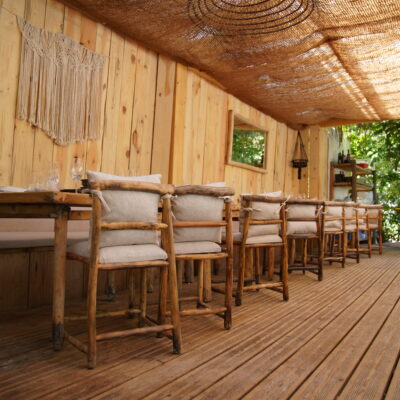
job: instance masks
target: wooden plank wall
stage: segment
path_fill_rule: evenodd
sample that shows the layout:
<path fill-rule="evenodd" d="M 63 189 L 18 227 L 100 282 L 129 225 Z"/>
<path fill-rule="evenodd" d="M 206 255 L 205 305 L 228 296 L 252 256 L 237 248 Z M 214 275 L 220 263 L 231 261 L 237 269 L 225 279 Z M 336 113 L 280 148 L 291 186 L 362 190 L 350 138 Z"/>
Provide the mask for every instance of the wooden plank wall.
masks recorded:
<path fill-rule="evenodd" d="M 297 180 L 297 171 L 290 166 L 297 132 L 280 123 L 229 94 L 221 87 L 198 71 L 178 63 L 165 56 L 157 54 L 95 22 L 55 0 L 0 0 L 0 60 L 8 60 L 0 63 L 0 185 L 28 186 L 37 175 L 43 179 L 51 166 L 58 166 L 61 171 L 61 187 L 72 187 L 70 168 L 74 156 L 82 157 L 85 168 L 123 175 L 141 175 L 151 173 L 162 173 L 164 182 L 178 184 L 198 184 L 222 181 L 235 188 L 236 193 L 257 193 L 281 190 L 286 194 L 297 194 L 324 199 L 327 195 L 327 144 L 325 131 L 316 126 L 301 132 L 310 159 L 308 168 L 303 169 L 301 181 Z M 38 26 L 70 36 L 85 46 L 107 56 L 102 81 L 100 139 L 66 146 L 55 145 L 45 132 L 15 118 L 20 56 L 21 37 L 15 15 L 21 16 Z M 50 251 L 14 251 L 0 254 L 0 310 L 22 309 L 49 303 L 51 296 L 52 255 Z M 225 164 L 228 131 L 228 110 L 233 110 L 268 131 L 267 172 L 263 173 Z M 82 296 L 86 273 L 77 262 L 69 265 L 71 283 L 69 293 L 70 299 Z M 122 277 L 118 282 L 122 287 L 124 283 Z"/>
<path fill-rule="evenodd" d="M 61 187 L 73 187 L 70 173 L 71 163 L 75 155 L 83 158 L 86 169 L 102 170 L 106 172 L 126 175 L 130 172 L 134 174 L 163 173 L 165 182 L 168 177 L 170 141 L 175 73 L 175 62 L 146 49 L 135 42 L 127 39 L 54 0 L 0 0 L 0 57 L 9 61 L 0 63 L 0 185 L 28 186 L 37 175 L 42 179 L 46 179 L 46 173 L 53 164 L 61 169 Z M 21 16 L 36 25 L 52 31 L 66 34 L 90 49 L 107 56 L 103 77 L 102 111 L 100 139 L 66 146 L 57 146 L 43 131 L 15 118 L 15 111 L 18 83 L 21 37 L 15 15 Z"/>

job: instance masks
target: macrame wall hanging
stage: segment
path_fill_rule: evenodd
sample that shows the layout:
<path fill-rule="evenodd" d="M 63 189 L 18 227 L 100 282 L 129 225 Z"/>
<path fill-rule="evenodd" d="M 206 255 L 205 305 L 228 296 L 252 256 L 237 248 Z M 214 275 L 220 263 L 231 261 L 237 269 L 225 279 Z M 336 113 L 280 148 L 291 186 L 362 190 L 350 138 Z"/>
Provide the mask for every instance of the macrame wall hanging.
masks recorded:
<path fill-rule="evenodd" d="M 18 17 L 19 26 L 22 33 L 22 42 L 17 109 L 18 118 L 24 120 L 44 130 L 58 145 L 65 145 L 86 140 L 98 138 L 100 122 L 101 80 L 105 56 L 96 53 L 82 46 L 68 36 L 51 32 L 37 27 Z"/>

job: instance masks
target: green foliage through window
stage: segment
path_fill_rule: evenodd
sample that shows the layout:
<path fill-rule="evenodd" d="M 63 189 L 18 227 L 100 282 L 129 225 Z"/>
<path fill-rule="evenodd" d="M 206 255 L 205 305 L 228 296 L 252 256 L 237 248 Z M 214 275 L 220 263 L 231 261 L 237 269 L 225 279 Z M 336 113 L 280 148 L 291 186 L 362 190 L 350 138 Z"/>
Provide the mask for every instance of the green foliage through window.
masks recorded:
<path fill-rule="evenodd" d="M 371 165 L 376 171 L 378 202 L 384 205 L 384 230 L 385 238 L 400 241 L 400 210 L 395 210 L 400 207 L 400 120 L 393 121 L 386 121 L 364 124 L 350 125 L 342 127 L 343 131 L 351 141 L 351 152 L 358 158 L 367 158 L 371 160 Z"/>
<path fill-rule="evenodd" d="M 264 168 L 265 164 L 265 132 L 260 130 L 235 129 L 233 131 L 232 160 L 236 162 L 242 163 L 261 168 Z"/>

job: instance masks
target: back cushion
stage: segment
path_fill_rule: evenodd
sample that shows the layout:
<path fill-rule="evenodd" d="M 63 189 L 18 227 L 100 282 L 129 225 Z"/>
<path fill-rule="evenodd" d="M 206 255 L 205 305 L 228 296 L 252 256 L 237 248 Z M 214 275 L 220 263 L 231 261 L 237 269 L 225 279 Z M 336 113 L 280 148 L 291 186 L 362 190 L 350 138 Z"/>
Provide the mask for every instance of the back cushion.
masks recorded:
<path fill-rule="evenodd" d="M 316 218 L 316 205 L 298 204 L 288 204 L 287 209 L 288 210 L 287 215 L 287 219 L 296 218 Z M 287 235 L 298 234 L 313 234 L 317 233 L 317 223 L 314 221 L 287 221 Z"/>
<path fill-rule="evenodd" d="M 346 225 L 355 225 L 356 223 L 356 221 L 354 220 L 347 220 L 347 218 L 350 218 L 355 217 L 356 213 L 355 208 L 353 207 L 345 207 Z"/>
<path fill-rule="evenodd" d="M 221 221 L 224 205 L 224 200 L 222 199 L 210 196 L 188 194 L 172 198 L 172 208 L 173 216 L 175 221 Z M 174 238 L 175 242 L 208 241 L 220 243 L 221 241 L 221 228 L 215 228 L 203 227 L 201 228 L 174 228 Z"/>
<path fill-rule="evenodd" d="M 280 220 L 280 211 L 281 205 L 278 203 L 253 202 L 252 220 Z M 250 225 L 248 235 L 248 237 L 258 236 L 265 235 L 278 235 L 280 224 L 272 225 Z M 241 213 L 240 223 L 240 230 L 243 231 L 244 213 Z"/>
<path fill-rule="evenodd" d="M 367 210 L 367 215 L 370 216 L 377 217 L 379 214 L 379 209 L 375 208 L 372 208 Z"/>
<path fill-rule="evenodd" d="M 157 222 L 158 218 L 158 206 L 160 199 L 160 195 L 156 194 L 136 191 L 119 191 L 103 190 L 102 195 L 111 212 L 105 212 L 102 218 L 103 222 Z M 104 247 L 137 244 L 157 244 L 157 235 L 156 231 L 139 230 L 117 230 L 113 231 L 102 231 L 100 243 L 100 247 Z"/>
<path fill-rule="evenodd" d="M 325 209 L 325 217 L 328 218 L 341 218 L 342 216 L 342 207 L 340 206 L 327 206 Z M 328 228 L 335 228 L 339 229 L 342 228 L 342 222 L 341 220 L 338 220 L 334 221 L 326 221 L 325 223 L 325 227 Z"/>
<path fill-rule="evenodd" d="M 161 197 L 157 194 L 135 191 L 110 191 L 104 190 L 102 194 L 104 200 L 108 205 L 110 212 L 105 212 L 102 219 L 105 222 L 157 222 L 158 218 L 158 204 Z M 102 231 L 100 243 L 100 247 L 137 244 L 157 244 L 157 231 L 135 230 L 116 230 L 114 231 Z M 89 180 L 107 180 L 138 181 L 156 183 L 160 183 L 161 179 L 161 174 L 141 176 L 121 176 L 93 171 L 86 171 Z"/>

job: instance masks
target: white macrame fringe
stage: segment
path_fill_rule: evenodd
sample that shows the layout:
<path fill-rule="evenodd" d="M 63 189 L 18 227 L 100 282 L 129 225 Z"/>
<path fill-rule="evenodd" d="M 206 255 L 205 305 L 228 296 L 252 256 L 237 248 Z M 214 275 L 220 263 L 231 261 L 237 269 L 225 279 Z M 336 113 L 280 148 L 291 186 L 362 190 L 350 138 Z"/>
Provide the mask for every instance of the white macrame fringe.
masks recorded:
<path fill-rule="evenodd" d="M 67 36 L 41 29 L 18 17 L 19 26 L 23 36 L 22 41 L 18 96 L 17 109 L 17 117 L 30 123 L 44 130 L 58 145 L 65 145 L 90 139 L 97 139 L 99 134 L 101 110 L 100 109 L 102 73 L 105 57 L 87 49 Z"/>

